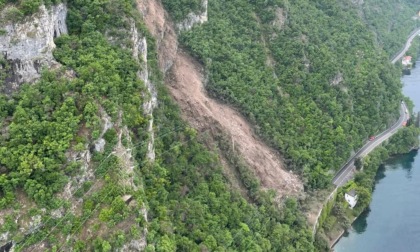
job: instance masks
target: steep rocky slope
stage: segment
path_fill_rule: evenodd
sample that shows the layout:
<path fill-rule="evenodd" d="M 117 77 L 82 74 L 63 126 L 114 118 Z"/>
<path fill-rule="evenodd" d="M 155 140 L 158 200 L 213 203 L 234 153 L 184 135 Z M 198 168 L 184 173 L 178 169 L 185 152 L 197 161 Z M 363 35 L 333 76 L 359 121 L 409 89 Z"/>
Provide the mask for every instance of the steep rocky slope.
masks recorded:
<path fill-rule="evenodd" d="M 99 251 L 221 251 L 228 250 L 251 251 L 314 251 L 314 241 L 300 208 L 308 190 L 328 187 L 331 174 L 366 137 L 392 123 L 401 98 L 396 70 L 379 63 L 387 57 L 374 46 L 373 38 L 357 15 L 352 1 L 288 1 L 126 0 L 80 0 L 49 7 L 41 6 L 39 10 L 6 27 L 0 38 L 4 56 L 0 78 L 6 74 L 6 95 L 0 95 L 0 235 L 0 245 L 12 246 L 18 250 Z M 19 1 L 14 10 L 28 6 L 29 1 Z"/>
<path fill-rule="evenodd" d="M 176 30 L 159 1 L 147 0 L 138 2 L 139 8 L 149 29 L 158 41 L 158 51 L 160 67 L 166 74 L 166 82 L 169 86 L 171 93 L 182 109 L 182 113 L 192 126 L 201 132 L 210 132 L 210 134 L 220 131 L 227 133 L 232 142 L 238 149 L 240 153 L 265 188 L 275 190 L 279 197 L 290 195 L 298 195 L 303 192 L 303 185 L 297 176 L 285 169 L 284 164 L 279 155 L 256 136 L 248 122 L 236 111 L 228 106 L 208 97 L 204 88 L 205 76 L 202 65 L 176 46 L 178 44 Z"/>
<path fill-rule="evenodd" d="M 12 25 L 12 29 L 2 34 L 8 51 L 2 71 L 8 76 L 25 76 L 25 80 L 13 82 L 8 78 L 10 86 L 7 95 L 0 95 L 0 124 L 2 132 L 0 139 L 0 244 L 1 250 L 34 251 L 54 250 L 59 251 L 155 251 L 263 250 L 275 247 L 294 248 L 303 246 L 309 250 L 314 249 L 304 217 L 299 213 L 296 200 L 287 196 L 301 194 L 303 189 L 300 181 L 294 174 L 284 171 L 281 158 L 255 135 L 246 121 L 235 110 L 208 98 L 202 87 L 206 75 L 200 71 L 200 64 L 178 48 L 177 31 L 199 25 L 206 20 L 206 0 L 203 5 L 203 13 L 192 13 L 179 28 L 170 22 L 159 1 L 145 1 L 141 13 L 153 13 L 157 15 L 144 15 L 144 20 L 131 6 L 129 0 L 91 1 L 87 0 L 47 7 L 41 5 L 39 10 L 27 15 Z M 251 175 L 247 181 L 252 187 L 252 193 L 246 192 L 242 195 L 230 187 L 216 153 L 223 152 L 214 144 L 220 134 L 226 135 L 254 173 L 260 177 L 264 189 L 277 190 L 277 199 L 271 191 L 260 190 L 259 181 Z M 32 51 L 12 59 L 9 52 L 26 52 L 13 46 L 18 45 Z M 8 68 L 20 60 L 20 56 L 28 62 L 28 68 Z M 180 118 L 180 111 L 173 101 L 179 101 L 184 116 L 200 133 Z M 51 14 L 68 8 L 68 15 L 61 16 L 60 22 Z M 44 28 L 34 24 L 43 16 L 48 16 Z M 8 38 L 22 36 L 21 45 Z M 211 132 L 211 144 L 204 140 L 206 132 Z M 23 6 L 5 6 L 17 12 Z M 26 29 L 37 32 L 25 37 Z M 37 59 L 46 71 L 37 68 Z M 286 231 L 288 239 L 278 239 Z M 15 27 L 21 27 L 18 34 L 13 33 Z M 24 44 L 34 42 L 34 48 Z M 211 151 L 201 143 L 206 142 Z"/>
<path fill-rule="evenodd" d="M 53 58 L 52 52 L 55 47 L 54 38 L 67 33 L 66 18 L 67 12 L 67 8 L 63 3 L 48 9 L 44 6 L 41 7 L 39 13 L 29 18 L 24 22 L 12 23 L 14 22 L 6 22 L 4 28 L 5 33 L 0 36 L 0 50 L 5 63 L 1 66 L 5 72 L 4 84 L 2 87 L 2 93 L 10 94 L 18 89 L 20 85 L 25 82 L 30 83 L 40 79 L 42 68 L 56 68 L 60 66 Z M 18 200 L 23 205 L 21 211 L 13 213 L 12 209 L 0 210 L 0 226 L 5 225 L 6 219 L 13 215 L 16 222 L 24 232 L 29 233 L 39 228 L 40 224 L 40 216 L 35 216 L 30 220 L 24 220 L 23 216 L 29 208 L 34 206 L 23 193 L 19 193 Z M 0 235 L 0 246 L 6 244 L 10 245 L 15 241 L 11 241 L 11 232 L 2 232 Z M 80 158 L 88 161 L 91 155 L 86 152 L 80 155 Z M 8 9 L 7 7 L 1 11 L 0 16 L 4 16 Z M 61 215 L 58 211 L 56 214 Z"/>
<path fill-rule="evenodd" d="M 66 20 L 67 8 L 63 3 L 48 9 L 43 5 L 38 13 L 24 22 L 7 22 L 3 28 L 4 34 L 0 36 L 0 50 L 7 63 L 9 70 L 7 79 L 3 88 L 5 93 L 10 93 L 18 88 L 18 85 L 24 82 L 32 82 L 39 78 L 43 67 L 49 68 L 54 67 L 58 67 L 58 63 L 53 59 L 52 52 L 55 47 L 54 40 L 55 38 L 67 33 Z M 2 20 L 10 7 L 2 10 L 0 16 Z"/>
<path fill-rule="evenodd" d="M 197 13 L 192 12 L 188 13 L 188 14 L 185 19 L 181 21 L 176 25 L 178 30 L 181 31 L 186 31 L 191 30 L 194 25 L 199 24 L 197 25 L 207 22 L 208 18 L 208 0 L 203 0 L 201 4 L 202 8 L 201 7 L 201 12 Z"/>
<path fill-rule="evenodd" d="M 259 136 L 281 153 L 288 168 L 301 175 L 308 189 L 327 188 L 330 184 L 330 177 L 346 160 L 370 135 L 379 133 L 393 123 L 398 116 L 398 107 L 401 96 L 401 86 L 396 69 L 389 65 L 386 55 L 376 45 L 373 37 L 366 24 L 361 20 L 353 3 L 347 0 L 333 2 L 323 1 L 254 1 L 236 0 L 227 2 L 217 0 L 208 3 L 208 22 L 180 35 L 183 46 L 203 64 L 207 80 L 205 87 L 210 96 L 234 106 L 253 124 Z M 176 0 L 167 5 L 173 17 L 184 10 L 183 0 Z"/>
<path fill-rule="evenodd" d="M 119 170 L 117 176 L 113 175 L 113 182 L 119 184 L 126 189 L 116 197 L 134 211 L 125 217 L 127 222 L 119 224 L 117 229 L 107 229 L 102 231 L 100 236 L 108 235 L 116 231 L 121 232 L 136 228 L 137 223 L 128 223 L 140 215 L 147 221 L 147 210 L 145 204 L 136 200 L 133 194 L 142 189 L 142 185 L 135 181 L 137 162 L 133 156 L 132 134 L 124 121 L 123 108 L 111 116 L 104 106 L 96 103 L 98 110 L 94 120 L 98 133 L 97 137 L 92 137 L 87 125 L 83 125 L 77 132 L 78 138 L 93 139 L 89 141 L 79 141 L 77 146 L 72 145 L 65 153 L 61 159 L 67 159 L 65 166 L 76 168 L 78 172 L 71 174 L 67 174 L 62 190 L 55 195 L 63 204 L 53 207 L 36 202 L 20 189 L 16 193 L 14 203 L 4 206 L 0 210 L 0 249 L 8 251 L 16 246 L 27 247 L 31 251 L 43 251 L 51 248 L 52 243 L 49 239 L 52 235 L 63 242 L 71 242 L 71 236 L 64 237 L 59 225 L 65 223 L 69 224 L 69 219 L 80 217 L 87 202 L 93 202 L 88 199 L 106 189 L 107 183 L 98 174 L 98 170 L 113 158 L 113 163 Z M 54 74 L 47 79 L 53 80 L 55 74 L 60 81 L 69 82 L 79 79 L 71 68 L 63 69 L 52 54 L 56 46 L 54 40 L 68 33 L 66 22 L 67 7 L 64 3 L 48 7 L 41 5 L 39 11 L 18 22 L 6 22 L 4 33 L 0 38 L 0 49 L 3 53 L 4 63 L 3 68 L 6 78 L 3 93 L 14 94 L 18 93 L 22 83 L 28 83 L 34 85 L 35 90 L 40 85 L 38 81 L 41 77 L 41 83 L 46 81 L 41 75 L 43 70 Z M 146 88 L 136 96 L 142 96 L 144 116 L 149 117 L 147 131 L 150 136 L 147 142 L 146 160 L 154 161 L 153 110 L 156 106 L 156 92 L 148 77 L 147 56 L 147 43 L 145 37 L 140 35 L 134 20 L 131 20 L 132 29 L 125 31 L 131 35 L 132 55 L 140 66 L 137 72 L 138 78 L 144 82 Z M 147 245 L 145 235 L 148 229 L 144 228 L 134 238 L 125 242 L 122 251 L 142 251 Z M 98 216 L 92 213 L 82 222 L 87 224 L 78 227 L 83 234 L 82 240 L 95 239 L 99 236 L 92 231 L 92 225 L 98 222 Z M 1 119 L 3 130 L 2 141 L 7 140 L 11 117 Z M 2 158 L 0 175 L 2 179 L 6 178 L 9 169 Z M 2 180 L 0 184 L 0 195 L 4 196 L 6 181 Z M 26 238 L 32 235 L 38 237 L 39 241 L 33 244 Z M 54 224 L 50 230 L 43 230 L 44 226 Z M 1 13 L 6 13 L 13 6 L 7 6 Z M 115 38 L 108 39 L 115 43 Z M 39 212 L 35 210 L 39 204 Z M 54 245 L 56 250 L 59 245 Z M 60 89 L 59 84 L 55 88 Z M 36 100 L 40 98 L 30 97 Z M 68 96 L 68 93 L 61 96 Z"/>

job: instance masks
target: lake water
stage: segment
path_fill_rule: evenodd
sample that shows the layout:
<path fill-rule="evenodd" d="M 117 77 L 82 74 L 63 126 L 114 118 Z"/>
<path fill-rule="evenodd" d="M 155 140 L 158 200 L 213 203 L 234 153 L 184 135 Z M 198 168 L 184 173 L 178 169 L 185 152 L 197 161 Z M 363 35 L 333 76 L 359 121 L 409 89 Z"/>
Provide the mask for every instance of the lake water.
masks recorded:
<path fill-rule="evenodd" d="M 413 152 L 408 154 L 397 156 L 387 161 L 384 165 L 379 168 L 376 178 L 376 183 L 372 197 L 372 201 L 368 209 L 353 223 L 352 228 L 346 235 L 341 238 L 334 248 L 335 252 L 397 252 L 420 251 L 420 154 Z M 414 112 L 420 111 L 420 60 L 415 64 L 419 66 L 411 71 L 411 75 L 404 76 L 402 80 L 404 84 L 403 93 L 411 99 L 415 105 Z"/>

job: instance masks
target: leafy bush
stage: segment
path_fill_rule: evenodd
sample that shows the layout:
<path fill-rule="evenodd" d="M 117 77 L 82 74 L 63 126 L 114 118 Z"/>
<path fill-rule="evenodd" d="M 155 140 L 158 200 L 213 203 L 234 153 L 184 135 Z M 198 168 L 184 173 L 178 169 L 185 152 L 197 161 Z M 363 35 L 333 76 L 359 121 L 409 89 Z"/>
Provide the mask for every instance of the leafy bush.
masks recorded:
<path fill-rule="evenodd" d="M 6 22 L 17 22 L 22 20 L 24 16 L 24 13 L 19 9 L 13 6 L 7 9 L 4 14 L 4 20 L 1 21 Z"/>
<path fill-rule="evenodd" d="M 20 4 L 20 8 L 24 15 L 29 15 L 35 13 L 39 8 L 42 3 L 42 0 L 22 0 Z"/>

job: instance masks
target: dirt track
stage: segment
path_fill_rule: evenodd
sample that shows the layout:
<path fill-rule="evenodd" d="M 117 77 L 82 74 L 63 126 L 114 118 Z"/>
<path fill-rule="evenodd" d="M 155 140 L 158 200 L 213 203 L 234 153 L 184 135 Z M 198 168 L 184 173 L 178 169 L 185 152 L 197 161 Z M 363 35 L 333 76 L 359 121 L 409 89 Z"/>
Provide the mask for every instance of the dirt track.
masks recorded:
<path fill-rule="evenodd" d="M 279 196 L 292 195 L 300 194 L 303 190 L 303 185 L 297 176 L 284 170 L 282 161 L 275 151 L 270 148 L 259 139 L 253 132 L 251 127 L 245 119 L 235 110 L 208 97 L 203 87 L 203 83 L 204 77 L 202 73 L 202 66 L 185 52 L 178 50 L 176 33 L 174 31 L 173 25 L 167 21 L 167 16 L 158 0 L 138 0 L 139 9 L 143 15 L 148 28 L 157 40 L 160 68 L 166 73 L 166 82 L 173 97 L 182 109 L 183 117 L 195 128 L 199 131 L 203 132 L 216 126 L 220 128 L 231 137 L 236 147 L 239 151 L 244 159 L 259 178 L 263 187 L 276 190 Z"/>

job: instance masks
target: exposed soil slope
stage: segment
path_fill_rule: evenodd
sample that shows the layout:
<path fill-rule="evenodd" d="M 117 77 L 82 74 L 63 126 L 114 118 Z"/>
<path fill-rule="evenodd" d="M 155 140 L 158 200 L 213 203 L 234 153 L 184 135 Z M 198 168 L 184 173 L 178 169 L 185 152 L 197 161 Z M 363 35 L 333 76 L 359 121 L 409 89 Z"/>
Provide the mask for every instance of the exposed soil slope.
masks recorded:
<path fill-rule="evenodd" d="M 202 72 L 203 67 L 185 52 L 181 50 L 178 50 L 176 34 L 172 24 L 168 22 L 168 18 L 161 4 L 158 0 L 139 0 L 138 5 L 140 10 L 143 15 L 148 28 L 157 40 L 160 66 L 166 75 L 166 82 L 173 97 L 181 107 L 184 118 L 187 119 L 192 126 L 201 132 L 206 131 L 212 132 L 215 129 L 221 129 L 226 133 L 231 136 L 233 142 L 245 160 L 260 180 L 264 188 L 276 190 L 279 196 L 292 195 L 296 195 L 303 191 L 303 185 L 297 176 L 284 170 L 284 166 L 281 159 L 274 150 L 270 148 L 266 145 L 253 133 L 252 128 L 246 120 L 235 110 L 208 97 L 203 87 L 204 76 Z"/>

